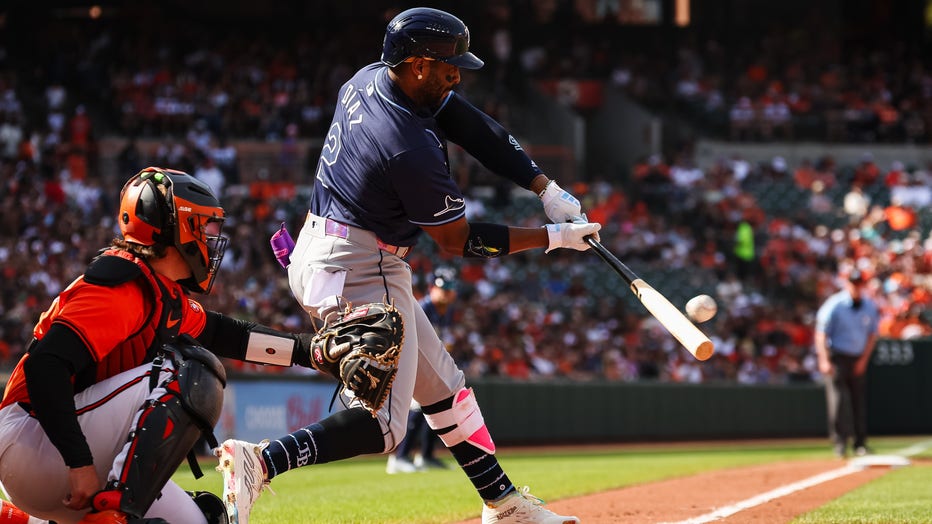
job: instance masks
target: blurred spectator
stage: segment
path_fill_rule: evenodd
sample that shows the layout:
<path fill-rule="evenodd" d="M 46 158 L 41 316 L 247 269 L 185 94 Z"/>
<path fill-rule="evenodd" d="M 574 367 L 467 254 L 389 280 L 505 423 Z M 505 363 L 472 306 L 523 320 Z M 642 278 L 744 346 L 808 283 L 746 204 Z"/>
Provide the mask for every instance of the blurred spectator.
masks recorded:
<path fill-rule="evenodd" d="M 852 183 L 859 187 L 864 188 L 872 185 L 880 178 L 880 170 L 874 161 L 872 153 L 867 152 L 862 155 L 861 161 L 856 168 Z"/>
<path fill-rule="evenodd" d="M 210 186 L 212 192 L 220 198 L 223 198 L 226 181 L 223 172 L 215 165 L 213 157 L 205 153 L 200 153 L 200 163 L 193 173 L 194 177 Z"/>
<path fill-rule="evenodd" d="M 792 140 L 794 136 L 792 118 L 791 112 L 785 98 L 776 87 L 772 87 L 765 96 L 761 99 L 761 120 L 760 132 L 761 138 L 765 141 L 770 141 L 776 138 L 787 140 Z"/>
<path fill-rule="evenodd" d="M 241 243 L 231 247 L 221 270 L 232 274 L 209 299 L 216 310 L 235 304 L 263 324 L 300 326 L 300 318 L 267 246 L 268 229 L 302 221 L 301 211 L 291 206 L 307 192 L 318 154 L 312 151 L 304 165 L 297 162 L 308 138 L 324 137 L 339 85 L 331 73 L 374 58 L 371 41 L 326 36 L 366 30 L 362 19 L 352 25 L 315 22 L 292 40 L 243 34 L 177 17 L 171 25 L 175 37 L 151 45 L 153 32 L 134 24 L 111 24 L 102 39 L 99 25 L 51 20 L 18 45 L 36 50 L 26 68 L 7 60 L 0 87 L 0 344 L 17 358 L 38 304 L 94 254 L 85 246 L 107 243 L 96 230 L 112 230 L 114 211 L 94 150 L 95 135 L 105 132 L 133 136 L 116 159 L 122 178 L 150 164 L 189 171 L 224 184 L 224 202 Z M 760 322 L 785 310 L 812 310 L 835 289 L 834 272 L 839 260 L 854 257 L 890 284 L 873 291 L 891 333 L 907 336 L 925 331 L 914 319 L 928 317 L 932 243 L 929 233 L 929 166 L 913 170 L 898 161 L 882 172 L 869 152 L 851 166 L 804 149 L 817 166 L 790 149 L 760 165 L 736 155 L 703 169 L 679 147 L 637 161 L 628 188 L 608 174 L 580 173 L 591 214 L 619 232 L 603 240 L 675 291 L 703 281 L 716 281 L 722 310 L 713 330 L 721 351 L 700 369 L 703 379 L 781 382 L 806 379 L 815 369 L 805 343 L 773 341 L 774 332 L 812 331 L 812 322 L 795 313 L 777 327 Z M 660 46 L 638 30 L 636 54 L 611 15 L 593 25 L 576 9 L 534 3 L 529 7 L 497 5 L 486 30 L 478 25 L 473 44 L 492 48 L 488 54 L 521 74 L 470 74 L 461 87 L 505 99 L 526 95 L 529 82 L 544 78 L 601 80 L 662 116 L 674 109 L 703 135 L 749 139 L 930 142 L 932 79 L 922 55 L 892 53 L 900 47 L 875 28 L 872 53 L 847 52 L 822 44 L 839 41 L 837 30 L 816 7 L 802 12 L 793 28 L 755 34 L 740 54 L 688 28 Z M 696 371 L 677 358 L 676 341 L 625 306 L 626 288 L 613 288 L 598 261 L 565 258 L 542 270 L 531 256 L 484 266 L 463 264 L 463 317 L 452 334 L 451 351 L 466 373 L 622 380 L 697 380 Z M 502 205 L 489 205 L 488 195 L 469 195 L 468 214 L 488 221 L 496 208 L 535 224 L 534 205 L 501 190 L 493 195 Z M 232 146 L 235 140 L 269 140 L 273 154 L 259 159 Z M 482 177 L 482 165 L 461 163 L 454 147 L 449 153 L 457 177 Z M 413 268 L 434 266 L 436 253 L 420 246 L 409 260 Z M 737 257 L 739 237 L 759 242 L 751 258 Z M 519 332 L 501 333 L 501 317 L 521 319 Z M 469 4 L 469 20 L 483 16 L 488 4 Z M 140 17 L 156 28 L 170 12 Z M 594 286 L 612 302 L 589 301 Z M 282 164 L 290 184 L 276 184 Z M 691 280 L 677 281 L 670 268 Z M 213 158 L 210 169 L 198 154 Z M 739 27 L 729 39 L 744 38 Z M 245 186 L 262 173 L 263 182 Z"/>
<path fill-rule="evenodd" d="M 226 180 L 231 184 L 238 184 L 240 180 L 238 162 L 238 155 L 235 147 L 230 144 L 224 134 L 219 137 L 213 139 L 208 153 L 211 157 L 217 166 L 223 173 Z"/>
<path fill-rule="evenodd" d="M 843 201 L 843 209 L 848 216 L 850 223 L 858 223 L 867 213 L 871 203 L 870 197 L 865 194 L 861 184 L 853 183 L 849 190 L 845 195 Z"/>
<path fill-rule="evenodd" d="M 884 176 L 884 184 L 889 188 L 897 186 L 905 186 L 908 182 L 908 175 L 902 162 L 898 161 L 893 161 L 890 168 Z"/>
<path fill-rule="evenodd" d="M 729 112 L 730 130 L 730 137 L 732 140 L 743 141 L 751 140 L 758 136 L 754 132 L 755 125 L 757 121 L 757 112 L 752 103 L 751 99 L 747 97 L 740 97 L 731 108 Z"/>
<path fill-rule="evenodd" d="M 0 155 L 9 160 L 16 159 L 20 142 L 23 140 L 24 134 L 23 128 L 20 122 L 20 118 L 18 113 L 8 113 L 4 116 L 0 116 L 4 119 L 0 125 Z"/>
<path fill-rule="evenodd" d="M 137 141 L 135 137 L 130 137 L 124 145 L 117 156 L 118 168 L 121 173 L 136 173 L 146 167 L 144 164 L 144 158 L 141 151 L 138 146 Z"/>
<path fill-rule="evenodd" d="M 891 204 L 884 209 L 884 216 L 890 228 L 895 231 L 903 231 L 914 227 L 917 221 L 916 212 L 910 207 L 902 205 L 896 198 L 891 203 Z"/>
<path fill-rule="evenodd" d="M 798 167 L 794 170 L 794 181 L 799 188 L 807 190 L 812 187 L 812 183 L 818 178 L 817 172 L 808 158 L 804 158 Z"/>

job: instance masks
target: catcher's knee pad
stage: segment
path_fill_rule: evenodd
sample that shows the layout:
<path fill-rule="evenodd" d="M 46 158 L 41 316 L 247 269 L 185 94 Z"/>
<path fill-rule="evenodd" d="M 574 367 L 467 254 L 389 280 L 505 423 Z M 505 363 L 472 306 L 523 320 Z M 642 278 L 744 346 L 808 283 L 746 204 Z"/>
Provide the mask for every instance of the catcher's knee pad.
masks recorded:
<path fill-rule="evenodd" d="M 425 414 L 428 425 L 433 429 L 448 448 L 465 441 L 490 454 L 495 454 L 495 445 L 487 428 L 472 389 L 464 388 L 455 394 L 451 408 L 437 413 Z"/>
<path fill-rule="evenodd" d="M 108 483 L 107 489 L 94 497 L 94 509 L 117 509 L 131 515 L 142 516 L 158 496 L 162 488 L 184 459 L 203 432 L 211 432 L 219 418 L 222 406 L 225 373 L 219 359 L 204 348 L 193 344 L 179 343 L 165 346 L 175 364 L 174 376 L 159 386 L 165 390 L 157 397 L 149 399 L 143 407 L 130 436 L 130 444 L 124 457 L 119 478 Z"/>
<path fill-rule="evenodd" d="M 188 493 L 192 498 L 206 518 L 207 524 L 229 524 L 229 519 L 224 504 L 218 496 L 210 492 L 204 491 L 189 492 Z"/>

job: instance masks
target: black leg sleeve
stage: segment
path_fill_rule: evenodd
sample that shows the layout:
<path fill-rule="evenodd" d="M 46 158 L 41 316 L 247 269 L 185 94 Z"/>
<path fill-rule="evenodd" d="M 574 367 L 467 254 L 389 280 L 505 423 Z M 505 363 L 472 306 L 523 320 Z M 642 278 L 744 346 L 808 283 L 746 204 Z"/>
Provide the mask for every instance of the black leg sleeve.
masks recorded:
<path fill-rule="evenodd" d="M 377 420 L 364 408 L 355 407 L 337 413 L 319 422 L 322 431 L 315 433 L 319 451 L 317 463 L 322 463 L 340 460 L 364 454 L 379 453 L 384 452 L 385 445 L 381 427 Z"/>

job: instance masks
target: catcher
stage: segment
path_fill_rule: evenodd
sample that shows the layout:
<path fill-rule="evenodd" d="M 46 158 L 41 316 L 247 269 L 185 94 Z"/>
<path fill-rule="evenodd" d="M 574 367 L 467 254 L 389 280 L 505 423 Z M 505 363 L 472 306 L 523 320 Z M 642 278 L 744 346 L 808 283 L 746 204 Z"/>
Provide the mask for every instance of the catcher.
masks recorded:
<path fill-rule="evenodd" d="M 266 364 L 310 366 L 311 336 L 288 334 L 206 310 L 188 293 L 209 293 L 228 241 L 220 235 L 225 213 L 207 185 L 184 173 L 150 166 L 131 178 L 121 191 L 118 221 L 121 234 L 56 298 L 34 327 L 34 339 L 11 375 L 0 406 L 0 482 L 6 497 L 22 511 L 4 505 L 4 517 L 34 523 L 23 512 L 59 523 L 227 523 L 227 516 L 221 500 L 210 492 L 187 493 L 169 479 L 203 433 L 210 440 L 221 409 L 226 374 L 217 356 Z"/>

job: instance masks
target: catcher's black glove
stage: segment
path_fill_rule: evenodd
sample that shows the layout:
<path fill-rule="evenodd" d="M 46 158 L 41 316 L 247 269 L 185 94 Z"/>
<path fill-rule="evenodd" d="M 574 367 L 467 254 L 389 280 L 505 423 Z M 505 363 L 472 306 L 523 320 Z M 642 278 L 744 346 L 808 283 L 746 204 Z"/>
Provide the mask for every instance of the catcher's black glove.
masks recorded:
<path fill-rule="evenodd" d="M 348 305 L 342 312 L 330 315 L 325 321 L 325 326 L 312 338 L 310 348 L 312 364 L 314 368 L 337 378 L 374 416 L 387 399 L 395 376 L 404 336 L 402 316 L 392 305 L 381 303 L 372 303 L 353 307 Z"/>

